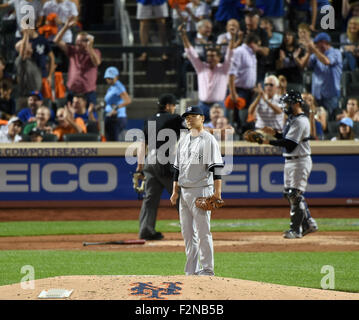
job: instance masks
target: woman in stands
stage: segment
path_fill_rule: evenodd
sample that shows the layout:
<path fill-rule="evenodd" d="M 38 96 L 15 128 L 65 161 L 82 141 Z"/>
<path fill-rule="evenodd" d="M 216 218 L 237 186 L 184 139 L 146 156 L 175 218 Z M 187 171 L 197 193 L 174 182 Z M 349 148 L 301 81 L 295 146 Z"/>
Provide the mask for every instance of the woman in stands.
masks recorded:
<path fill-rule="evenodd" d="M 340 44 L 341 44 L 340 48 L 342 52 L 343 56 L 343 71 L 351 71 L 355 70 L 358 66 L 359 52 L 359 17 L 353 17 L 349 20 L 347 28 L 346 33 L 342 33 L 340 37 Z"/>
<path fill-rule="evenodd" d="M 359 102 L 357 98 L 352 97 L 348 99 L 347 103 L 346 108 L 342 113 L 337 115 L 336 118 L 338 121 L 344 118 L 350 118 L 354 121 L 359 122 Z"/>
<path fill-rule="evenodd" d="M 313 95 L 309 93 L 302 93 L 302 97 L 304 101 L 308 104 L 310 112 L 309 116 L 311 127 L 311 135 L 313 139 L 318 140 L 324 140 L 324 133 L 327 129 L 327 118 L 328 116 L 326 110 L 322 107 L 318 107 L 315 99 Z"/>
<path fill-rule="evenodd" d="M 359 139 L 355 138 L 355 135 L 353 129 L 354 124 L 352 119 L 348 118 L 344 118 L 339 122 L 338 132 L 337 136 L 332 138 L 331 141 L 344 140 L 353 140 L 358 141 Z"/>
<path fill-rule="evenodd" d="M 276 59 L 276 70 L 278 74 L 284 75 L 289 83 L 302 84 L 302 69 L 298 66 L 302 65 L 300 60 L 304 55 L 304 51 L 299 46 L 295 37 L 295 33 L 291 31 L 286 31 L 284 35 L 283 41 L 281 45 L 277 50 Z"/>
<path fill-rule="evenodd" d="M 127 119 L 126 106 L 131 103 L 131 99 L 127 92 L 125 87 L 119 80 L 119 71 L 116 67 L 112 66 L 106 69 L 104 77 L 106 81 L 110 86 L 108 89 L 104 98 L 106 104 L 105 109 L 105 133 L 107 141 L 119 141 L 121 132 L 125 130 L 127 123 Z"/>

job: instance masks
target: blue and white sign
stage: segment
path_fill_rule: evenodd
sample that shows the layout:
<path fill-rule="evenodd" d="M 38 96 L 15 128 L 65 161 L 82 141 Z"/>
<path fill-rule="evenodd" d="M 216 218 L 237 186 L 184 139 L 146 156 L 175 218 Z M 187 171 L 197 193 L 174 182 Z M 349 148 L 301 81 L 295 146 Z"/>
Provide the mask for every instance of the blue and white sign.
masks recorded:
<path fill-rule="evenodd" d="M 137 195 L 132 186 L 132 173 L 135 169 L 135 165 L 131 165 L 126 162 L 125 157 L 76 157 L 45 158 L 0 158 L 0 201 L 48 201 L 52 200 L 69 201 L 79 200 L 83 201 L 130 200 L 137 200 Z M 284 161 L 281 156 L 236 156 L 233 160 L 233 170 L 231 174 L 223 177 L 223 185 L 222 190 L 224 199 L 277 199 L 282 198 L 283 182 L 283 169 Z M 359 172 L 358 167 L 359 155 L 318 156 L 313 156 L 313 169 L 310 176 L 306 194 L 306 198 L 359 198 Z M 168 193 L 164 192 L 162 198 L 169 199 Z"/>
<path fill-rule="evenodd" d="M 272 199 L 282 197 L 283 187 L 283 175 L 284 159 L 280 156 L 251 156 L 247 157 L 234 157 L 233 166 L 233 170 L 231 174 L 223 177 L 223 183 L 222 187 L 223 197 L 229 199 L 243 198 L 248 199 Z M 339 156 L 312 156 L 313 166 L 311 174 L 309 178 L 306 193 L 306 197 L 311 198 L 338 198 L 359 197 L 359 186 L 358 188 L 359 171 L 356 164 L 359 160 L 359 156 L 347 155 L 341 155 Z"/>

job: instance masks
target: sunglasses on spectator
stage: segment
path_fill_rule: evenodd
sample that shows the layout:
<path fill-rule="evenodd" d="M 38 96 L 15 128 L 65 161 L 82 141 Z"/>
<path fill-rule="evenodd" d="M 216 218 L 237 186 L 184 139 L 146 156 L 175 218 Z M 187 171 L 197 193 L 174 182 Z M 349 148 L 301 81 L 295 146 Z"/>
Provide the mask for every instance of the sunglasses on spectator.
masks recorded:
<path fill-rule="evenodd" d="M 265 83 L 264 86 L 269 86 L 273 87 L 275 85 L 271 83 Z"/>

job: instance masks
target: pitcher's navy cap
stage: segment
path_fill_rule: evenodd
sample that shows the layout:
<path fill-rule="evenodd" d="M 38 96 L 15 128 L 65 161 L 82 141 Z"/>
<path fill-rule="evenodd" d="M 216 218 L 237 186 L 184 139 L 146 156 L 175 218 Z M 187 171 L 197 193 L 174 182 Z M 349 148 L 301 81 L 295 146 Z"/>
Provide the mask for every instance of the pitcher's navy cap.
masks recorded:
<path fill-rule="evenodd" d="M 191 114 L 198 115 L 204 115 L 202 110 L 201 107 L 197 106 L 190 106 L 186 108 L 186 112 L 182 115 L 182 117 L 186 117 L 186 116 Z"/>

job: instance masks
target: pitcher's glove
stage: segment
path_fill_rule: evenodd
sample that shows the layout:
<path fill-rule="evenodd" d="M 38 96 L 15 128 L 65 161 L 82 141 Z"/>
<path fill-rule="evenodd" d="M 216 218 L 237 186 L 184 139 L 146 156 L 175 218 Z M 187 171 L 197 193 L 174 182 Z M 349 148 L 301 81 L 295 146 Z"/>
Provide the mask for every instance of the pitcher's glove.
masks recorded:
<path fill-rule="evenodd" d="M 132 179 L 133 185 L 133 189 L 138 193 L 142 193 L 144 192 L 145 178 L 145 177 L 142 171 L 138 171 L 134 173 Z M 140 182 L 141 180 L 141 184 Z"/>
<path fill-rule="evenodd" d="M 245 130 L 243 137 L 246 141 L 251 142 L 253 142 L 261 144 L 263 143 L 264 137 L 262 134 L 256 131 L 252 130 L 247 130 L 246 132 Z"/>
<path fill-rule="evenodd" d="M 223 200 L 212 195 L 213 196 L 204 197 L 200 197 L 196 198 L 195 203 L 196 207 L 206 211 L 210 211 L 214 209 L 220 208 L 224 206 L 224 202 Z"/>

